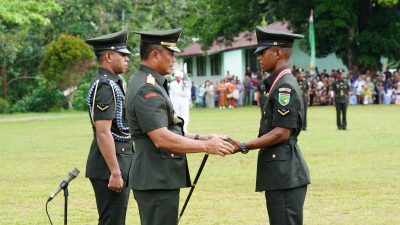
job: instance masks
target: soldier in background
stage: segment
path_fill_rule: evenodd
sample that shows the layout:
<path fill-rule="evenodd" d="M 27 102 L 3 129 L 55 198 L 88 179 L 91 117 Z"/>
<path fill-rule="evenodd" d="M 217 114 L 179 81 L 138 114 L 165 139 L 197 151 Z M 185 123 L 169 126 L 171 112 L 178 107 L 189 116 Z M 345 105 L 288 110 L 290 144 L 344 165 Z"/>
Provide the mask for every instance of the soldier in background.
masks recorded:
<path fill-rule="evenodd" d="M 255 99 L 257 103 L 257 104 L 260 108 L 262 113 L 264 106 L 267 95 L 267 89 L 269 89 L 270 88 L 265 85 L 268 85 L 266 81 L 269 76 L 269 74 L 265 72 L 262 72 L 263 76 L 262 75 L 262 80 L 258 83 L 255 95 Z"/>
<path fill-rule="evenodd" d="M 309 93 L 310 85 L 309 81 L 305 78 L 304 77 L 304 71 L 302 68 L 298 68 L 295 72 L 295 75 L 300 88 L 302 97 L 303 97 L 304 113 L 303 124 L 303 128 L 301 129 L 306 130 L 307 128 L 307 112 Z"/>
<path fill-rule="evenodd" d="M 341 68 L 339 71 L 339 79 L 335 81 L 332 85 L 332 88 L 334 92 L 334 99 L 336 107 L 337 122 L 337 126 L 338 130 L 346 130 L 347 128 L 347 107 L 349 95 L 350 84 L 348 80 L 344 77 L 343 71 Z"/>
<path fill-rule="evenodd" d="M 130 53 L 126 46 L 127 36 L 127 31 L 120 31 L 120 32 L 109 34 L 86 40 L 87 43 L 93 46 L 100 65 L 98 75 L 92 83 L 88 93 L 88 99 L 89 113 L 92 125 L 94 136 L 87 161 L 86 170 L 86 175 L 91 181 L 95 194 L 99 218 L 98 222 L 102 225 L 124 225 L 129 195 L 129 190 L 126 186 L 127 177 L 134 153 L 129 132 L 127 121 L 125 119 L 125 96 L 124 83 L 120 74 L 126 71 L 128 65 Z"/>

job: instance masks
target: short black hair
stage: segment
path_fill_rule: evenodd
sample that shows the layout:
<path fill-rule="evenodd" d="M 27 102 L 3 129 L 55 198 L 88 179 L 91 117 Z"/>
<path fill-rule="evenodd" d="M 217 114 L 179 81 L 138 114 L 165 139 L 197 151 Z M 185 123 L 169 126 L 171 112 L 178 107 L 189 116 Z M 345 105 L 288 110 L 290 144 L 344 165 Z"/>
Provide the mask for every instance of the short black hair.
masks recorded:
<path fill-rule="evenodd" d="M 108 51 L 109 50 L 105 50 L 103 51 L 99 51 L 95 52 L 95 54 L 99 63 L 101 63 L 102 59 L 103 61 L 103 57 Z"/>
<path fill-rule="evenodd" d="M 163 46 L 159 45 L 151 44 L 141 43 L 140 46 L 140 52 L 141 60 L 147 60 L 149 56 L 150 53 L 154 50 L 160 51 L 161 52 L 164 48 Z"/>

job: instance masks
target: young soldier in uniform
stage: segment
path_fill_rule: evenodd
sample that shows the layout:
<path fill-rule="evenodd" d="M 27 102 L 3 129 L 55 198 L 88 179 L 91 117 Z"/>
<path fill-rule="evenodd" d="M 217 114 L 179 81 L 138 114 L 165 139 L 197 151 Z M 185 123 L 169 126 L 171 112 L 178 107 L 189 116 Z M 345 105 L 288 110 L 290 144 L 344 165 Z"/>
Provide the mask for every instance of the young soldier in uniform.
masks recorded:
<path fill-rule="evenodd" d="M 124 100 L 125 92 L 122 78 L 118 75 L 126 71 L 128 64 L 130 53 L 126 46 L 127 36 L 127 31 L 120 31 L 120 32 L 109 34 L 86 40 L 87 43 L 93 46 L 100 65 L 98 75 L 94 80 L 88 92 L 88 99 L 89 113 L 94 134 L 94 138 L 92 143 L 87 161 L 86 170 L 86 177 L 90 178 L 95 193 L 97 206 L 99 217 L 99 224 L 110 225 L 108 224 L 124 225 L 129 195 L 129 189 L 125 187 L 128 172 L 133 156 L 133 150 L 127 122 L 125 120 L 125 104 Z"/>
<path fill-rule="evenodd" d="M 349 81 L 348 81 L 344 78 L 343 71 L 339 69 L 339 79 L 335 81 L 332 85 L 332 88 L 334 92 L 335 96 L 334 98 L 336 106 L 337 124 L 338 130 L 346 130 L 347 128 L 347 121 L 346 117 L 347 109 L 347 103 L 349 94 L 349 90 L 350 86 Z"/>
<path fill-rule="evenodd" d="M 310 86 L 309 82 L 308 81 L 303 75 L 304 70 L 302 68 L 298 68 L 295 73 L 296 74 L 296 78 L 301 91 L 301 94 L 303 98 L 304 117 L 303 120 L 303 130 L 306 130 L 307 126 L 307 116 L 308 98 L 308 93 Z"/>
<path fill-rule="evenodd" d="M 300 133 L 302 129 L 303 117 L 303 99 L 301 95 L 301 91 L 288 65 L 294 39 L 304 38 L 302 35 L 280 32 L 257 27 L 256 31 L 258 46 L 255 52 L 257 54 L 260 65 L 263 70 L 271 74 L 267 81 L 267 92 L 269 93 L 264 105 L 263 112 L 260 124 L 259 137 L 251 141 L 239 143 L 235 140 L 235 144 L 244 155 L 248 150 L 261 148 L 258 157 L 256 187 L 256 191 L 265 191 L 265 194 L 270 225 L 300 225 L 303 221 L 303 209 L 307 188 L 310 181 L 308 168 L 297 144 L 297 137 Z"/>
<path fill-rule="evenodd" d="M 135 154 L 130 171 L 129 187 L 133 189 L 138 206 L 142 225 L 177 225 L 180 188 L 191 186 L 187 162 L 185 153 L 204 152 L 223 156 L 232 153 L 235 147 L 223 140 L 221 136 L 200 136 L 183 132 L 183 120 L 176 115 L 169 97 L 167 83 L 164 76 L 171 73 L 175 60 L 175 52 L 181 52 L 175 45 L 182 29 L 177 29 L 158 31 L 136 32 L 141 35 L 140 53 L 141 57 L 141 64 L 138 70 L 130 80 L 127 95 L 128 120 L 131 134 L 135 145 Z"/>

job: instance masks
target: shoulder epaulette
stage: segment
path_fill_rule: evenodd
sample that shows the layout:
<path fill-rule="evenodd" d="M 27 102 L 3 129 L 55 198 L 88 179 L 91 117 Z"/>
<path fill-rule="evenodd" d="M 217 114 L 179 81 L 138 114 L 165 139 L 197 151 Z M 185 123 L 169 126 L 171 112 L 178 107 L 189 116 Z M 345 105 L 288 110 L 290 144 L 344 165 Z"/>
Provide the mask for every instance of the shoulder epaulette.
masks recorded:
<path fill-rule="evenodd" d="M 155 78 L 150 74 L 148 74 L 146 78 L 146 83 L 148 84 L 155 85 Z"/>

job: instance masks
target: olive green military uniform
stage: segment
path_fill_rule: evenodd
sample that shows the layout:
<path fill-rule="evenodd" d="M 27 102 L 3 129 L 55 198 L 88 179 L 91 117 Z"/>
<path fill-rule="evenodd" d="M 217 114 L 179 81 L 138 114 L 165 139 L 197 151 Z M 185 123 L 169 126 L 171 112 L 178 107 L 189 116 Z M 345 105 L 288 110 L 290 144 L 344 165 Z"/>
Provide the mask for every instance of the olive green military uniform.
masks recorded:
<path fill-rule="evenodd" d="M 303 208 L 308 184 L 310 184 L 310 178 L 308 168 L 297 143 L 297 138 L 303 128 L 304 108 L 303 98 L 298 83 L 287 65 L 279 69 L 271 71 L 273 73 L 266 79 L 268 95 L 264 106 L 260 123 L 259 136 L 263 136 L 277 127 L 291 129 L 289 139 L 280 143 L 267 147 L 261 148 L 258 156 L 256 186 L 256 191 L 265 191 L 266 202 L 270 225 L 301 225 L 303 221 Z M 254 54 L 261 54 L 262 59 L 264 56 L 264 52 L 273 46 L 278 46 L 281 48 L 292 48 L 295 39 L 304 38 L 301 35 L 266 29 L 258 26 L 256 32 L 258 46 Z"/>
<path fill-rule="evenodd" d="M 104 120 L 112 120 L 111 131 L 114 140 L 116 156 L 121 172 L 122 179 L 127 183 L 129 169 L 131 164 L 134 153 L 125 115 L 125 92 L 123 82 L 120 76 L 114 74 L 110 71 L 100 67 L 98 75 L 93 81 L 89 89 L 87 99 L 89 110 L 89 114 L 93 131 L 93 139 L 87 160 L 86 169 L 86 175 L 90 180 L 94 189 L 99 217 L 99 224 L 104 225 L 124 225 L 129 196 L 129 188 L 125 188 L 119 193 L 110 190 L 108 186 L 110 175 L 110 171 L 97 143 L 95 121 Z M 118 45 L 121 40 L 126 40 L 126 32 L 120 32 L 87 40 L 86 42 L 94 46 L 94 50 L 100 51 L 112 47 L 116 42 L 122 54 L 130 54 L 124 43 Z"/>
<path fill-rule="evenodd" d="M 332 85 L 332 88 L 335 93 L 336 105 L 337 125 L 338 129 L 341 130 L 346 130 L 347 128 L 347 121 L 346 117 L 347 111 L 347 104 L 348 96 L 350 85 L 348 81 L 344 79 L 338 79 L 340 80 L 336 80 Z"/>
<path fill-rule="evenodd" d="M 300 80 L 297 80 L 299 86 L 301 91 L 301 94 L 303 98 L 303 107 L 304 111 L 303 126 L 303 130 L 306 130 L 307 126 L 307 117 L 308 99 L 308 93 L 310 86 L 310 85 L 307 79 L 304 78 Z"/>
<path fill-rule="evenodd" d="M 168 96 L 167 83 L 164 77 L 145 65 L 140 65 L 139 69 L 130 80 L 127 95 L 128 119 L 132 137 L 135 144 L 135 154 L 129 176 L 129 187 L 133 189 L 135 198 L 138 204 L 142 225 L 153 225 L 157 224 L 168 225 L 172 225 L 177 223 L 179 200 L 179 189 L 183 187 L 189 187 L 191 186 L 186 155 L 171 153 L 164 149 L 157 148 L 146 133 L 160 128 L 167 127 L 169 131 L 179 135 L 184 135 L 183 130 L 183 121 L 174 114 L 173 106 Z"/>
<path fill-rule="evenodd" d="M 265 81 L 264 79 L 260 81 L 257 86 L 257 92 L 259 92 L 259 100 L 261 112 L 263 112 L 263 108 L 265 103 L 267 93 L 266 91 L 267 87 L 266 86 Z"/>
<path fill-rule="evenodd" d="M 308 168 L 297 143 L 297 137 L 300 133 L 302 129 L 303 115 L 303 99 L 301 95 L 301 91 L 293 75 L 287 74 L 281 77 L 276 83 L 272 90 L 270 90 L 263 111 L 259 136 L 263 135 L 276 127 L 289 128 L 292 130 L 290 134 L 289 140 L 276 145 L 260 149 L 258 157 L 256 187 L 256 191 L 265 191 L 270 224 L 274 225 L 281 224 L 302 224 L 302 211 L 306 193 L 307 186 L 310 182 L 310 178 Z M 267 81 L 271 87 L 273 82 L 279 73 L 289 67 L 283 67 L 270 76 Z"/>

